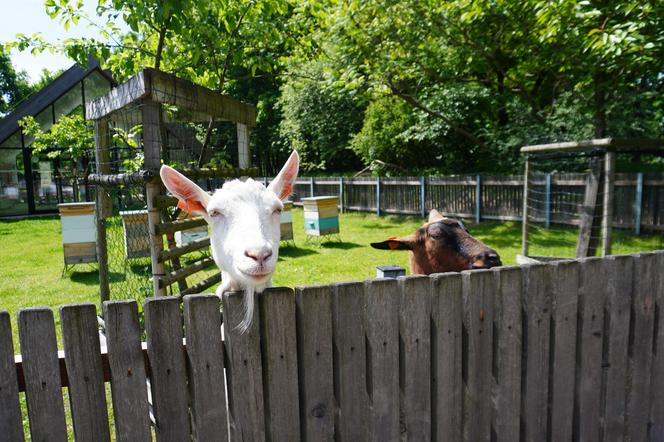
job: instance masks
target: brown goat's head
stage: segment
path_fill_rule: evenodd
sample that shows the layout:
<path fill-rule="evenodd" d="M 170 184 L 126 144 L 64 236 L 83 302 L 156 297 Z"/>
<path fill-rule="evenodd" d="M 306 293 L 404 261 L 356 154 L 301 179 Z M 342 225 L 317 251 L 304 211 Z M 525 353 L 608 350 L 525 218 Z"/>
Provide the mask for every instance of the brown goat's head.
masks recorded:
<path fill-rule="evenodd" d="M 371 244 L 375 249 L 396 250 L 410 250 L 411 274 L 427 274 L 474 269 L 490 268 L 502 265 L 500 258 L 497 252 L 472 236 L 461 222 L 455 219 L 445 217 L 435 210 L 431 210 L 428 221 L 414 233 L 400 238 L 391 238 L 385 241 Z"/>

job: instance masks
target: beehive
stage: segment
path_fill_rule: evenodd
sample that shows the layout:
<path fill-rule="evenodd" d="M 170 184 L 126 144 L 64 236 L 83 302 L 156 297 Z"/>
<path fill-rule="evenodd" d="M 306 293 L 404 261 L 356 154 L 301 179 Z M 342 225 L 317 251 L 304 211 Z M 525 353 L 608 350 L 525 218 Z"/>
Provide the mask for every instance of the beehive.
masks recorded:
<path fill-rule="evenodd" d="M 280 216 L 280 223 L 281 241 L 293 240 L 292 214 L 292 202 L 288 201 L 283 203 L 283 210 Z"/>
<path fill-rule="evenodd" d="M 61 221 L 63 247 L 65 266 L 76 264 L 97 262 L 96 243 L 95 206 L 95 202 L 80 202 L 78 203 L 64 203 L 58 205 Z"/>
<path fill-rule="evenodd" d="M 125 251 L 125 259 L 131 259 L 151 256 L 149 237 L 148 216 L 147 210 L 133 210 L 129 211 L 120 211 L 119 213 L 122 219 L 124 235 Z"/>
<path fill-rule="evenodd" d="M 318 196 L 320 197 L 302 198 L 304 213 L 305 234 L 313 236 L 321 236 L 331 234 L 339 233 L 338 204 L 338 197 L 334 196 Z"/>

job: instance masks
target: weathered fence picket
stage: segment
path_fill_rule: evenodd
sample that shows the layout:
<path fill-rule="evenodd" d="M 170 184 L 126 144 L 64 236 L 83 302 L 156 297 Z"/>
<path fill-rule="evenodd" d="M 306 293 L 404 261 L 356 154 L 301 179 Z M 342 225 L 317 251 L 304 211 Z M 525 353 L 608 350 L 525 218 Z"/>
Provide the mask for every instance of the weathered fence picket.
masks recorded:
<path fill-rule="evenodd" d="M 664 251 L 635 255 L 577 260 L 538 265 L 310 287 L 270 289 L 257 296 L 254 320 L 246 334 L 236 329 L 245 312 L 241 293 L 227 293 L 223 298 L 223 326 L 218 297 L 209 295 L 185 295 L 183 309 L 175 298 L 149 298 L 144 307 L 147 342 L 141 347 L 138 305 L 132 301 L 108 301 L 103 304 L 107 347 L 100 346 L 93 304 L 61 306 L 59 313 L 65 352 L 57 353 L 53 313 L 45 308 L 20 310 L 18 324 L 22 354 L 14 360 L 9 315 L 0 311 L 0 440 L 24 440 L 18 391 L 25 391 L 32 440 L 67 440 L 62 388 L 68 387 L 74 438 L 82 440 L 110 440 L 109 420 L 113 417 L 117 441 L 152 441 L 150 411 L 154 412 L 156 440 L 321 441 L 478 441 L 661 440 L 664 435 L 664 323 L 659 316 L 664 304 Z M 107 413 L 105 382 L 111 382 L 112 416 Z"/>
<path fill-rule="evenodd" d="M 332 288 L 327 286 L 298 288 L 296 292 L 298 339 L 298 358 L 300 397 L 300 418 L 302 430 L 302 440 L 328 442 L 334 441 L 335 416 L 336 411 L 333 368 Z"/>
<path fill-rule="evenodd" d="M 432 440 L 438 441 L 453 440 L 462 440 L 463 428 L 463 405 L 464 389 L 462 376 L 463 358 L 462 338 L 463 330 L 462 318 L 463 306 L 462 286 L 461 275 L 457 273 L 447 273 L 432 277 L 432 410 Z"/>
<path fill-rule="evenodd" d="M 17 373 L 14 361 L 14 354 L 9 313 L 0 311 L 0 434 L 7 437 L 8 439 L 20 442 L 24 440 L 21 415 L 17 377 Z"/>
<path fill-rule="evenodd" d="M 61 391 L 61 379 L 60 366 L 57 349 L 54 320 L 52 310 L 45 308 L 29 308 L 18 312 L 18 326 L 22 357 L 22 365 L 25 382 L 26 399 L 30 424 L 30 433 L 32 440 L 67 441 L 67 435 L 63 399 Z"/>
<path fill-rule="evenodd" d="M 146 386 L 146 373 L 144 356 L 141 345 L 137 303 L 133 301 L 106 301 L 103 306 L 108 356 L 108 364 L 111 380 L 111 387 L 116 439 L 120 442 L 138 441 L 143 442 L 152 440 L 150 425 L 148 398 Z"/>
<path fill-rule="evenodd" d="M 95 304 L 88 303 L 77 305 L 65 305 L 60 307 L 59 312 L 61 320 L 63 345 L 65 353 L 65 361 L 69 384 L 69 393 L 75 437 L 78 440 L 95 440 L 110 441 L 110 436 L 103 371 L 100 356 L 100 344 L 97 332 L 98 328 Z"/>

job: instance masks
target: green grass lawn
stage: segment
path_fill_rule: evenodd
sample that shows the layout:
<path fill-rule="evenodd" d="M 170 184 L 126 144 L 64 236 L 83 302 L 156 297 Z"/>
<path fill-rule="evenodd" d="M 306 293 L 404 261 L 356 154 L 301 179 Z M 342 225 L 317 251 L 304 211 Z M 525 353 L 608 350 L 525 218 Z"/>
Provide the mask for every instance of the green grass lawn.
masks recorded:
<path fill-rule="evenodd" d="M 59 217 L 0 222 L 0 310 L 9 310 L 15 327 L 17 310 L 22 307 L 45 306 L 55 309 L 62 304 L 88 301 L 98 303 L 97 270 L 89 265 L 75 266 L 73 271 L 62 278 L 63 261 Z M 273 285 L 289 287 L 373 278 L 376 266 L 394 264 L 408 268 L 407 252 L 373 250 L 368 243 L 411 233 L 422 223 L 419 217 L 386 216 L 382 217 L 364 213 L 351 213 L 342 215 L 340 221 L 341 230 L 340 241 L 306 242 L 302 228 L 303 222 L 301 209 L 295 209 L 293 218 L 295 237 L 294 244 L 282 245 L 278 266 Z M 484 222 L 478 225 L 467 224 L 474 235 L 498 251 L 506 265 L 514 264 L 516 255 L 520 251 L 521 235 L 521 223 Z M 577 231 L 573 228 L 558 228 L 548 229 L 534 228 L 531 255 L 573 256 Z M 615 232 L 614 249 L 615 254 L 660 249 L 664 249 L 664 235 L 655 235 L 634 237 L 623 231 Z M 131 272 L 134 267 L 129 266 L 127 272 Z"/>

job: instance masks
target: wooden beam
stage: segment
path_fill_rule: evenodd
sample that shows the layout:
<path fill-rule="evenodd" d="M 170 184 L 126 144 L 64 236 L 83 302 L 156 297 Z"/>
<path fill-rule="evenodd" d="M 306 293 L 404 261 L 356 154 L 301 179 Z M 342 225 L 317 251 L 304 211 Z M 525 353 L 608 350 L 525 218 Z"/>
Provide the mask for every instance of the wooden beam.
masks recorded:
<path fill-rule="evenodd" d="M 199 217 L 197 218 L 188 219 L 182 220 L 177 220 L 172 222 L 153 224 L 150 226 L 151 234 L 156 235 L 161 235 L 190 229 L 202 226 L 207 224 L 204 218 Z"/>
<path fill-rule="evenodd" d="M 145 71 L 140 71 L 126 82 L 113 89 L 108 93 L 91 101 L 86 104 L 86 119 L 91 120 L 97 120 L 132 103 L 144 98 L 148 96 L 150 91 L 148 82 L 149 78 L 145 76 Z"/>
<path fill-rule="evenodd" d="M 198 261 L 193 264 L 178 270 L 170 273 L 158 279 L 158 283 L 161 289 L 165 289 L 165 287 L 183 279 L 205 269 L 215 265 L 214 259 L 210 258 L 205 258 L 199 261 Z"/>
<path fill-rule="evenodd" d="M 220 282 L 221 280 L 221 273 L 219 272 L 202 281 L 198 283 L 193 285 L 184 291 L 180 292 L 179 296 L 181 297 L 192 294 L 200 293 L 205 290 Z"/>
<path fill-rule="evenodd" d="M 617 150 L 658 150 L 664 148 L 664 140 L 648 139 L 626 139 L 604 138 L 602 139 L 597 139 L 568 142 L 523 146 L 520 151 L 523 154 L 534 154 L 541 153 L 562 152 L 592 151 L 596 149 Z"/>
<path fill-rule="evenodd" d="M 186 245 L 172 248 L 168 250 L 163 250 L 159 255 L 158 259 L 162 262 L 176 258 L 178 258 L 185 254 L 208 247 L 209 247 L 210 243 L 210 237 L 206 238 L 202 238 L 194 241 Z"/>
<path fill-rule="evenodd" d="M 215 118 L 240 123 L 253 128 L 256 123 L 256 107 L 185 80 L 179 78 L 174 75 L 151 69 L 143 70 L 150 82 L 150 96 L 152 100 L 161 103 L 173 105 L 185 108 L 195 112 L 199 112 Z"/>
<path fill-rule="evenodd" d="M 112 89 L 109 93 L 90 102 L 86 106 L 86 118 L 96 120 L 142 99 L 148 99 L 154 102 L 178 106 L 202 115 L 210 116 L 216 119 L 231 121 L 251 127 L 256 125 L 256 108 L 252 105 L 193 83 L 170 74 L 153 69 L 144 69 L 116 88 Z"/>

